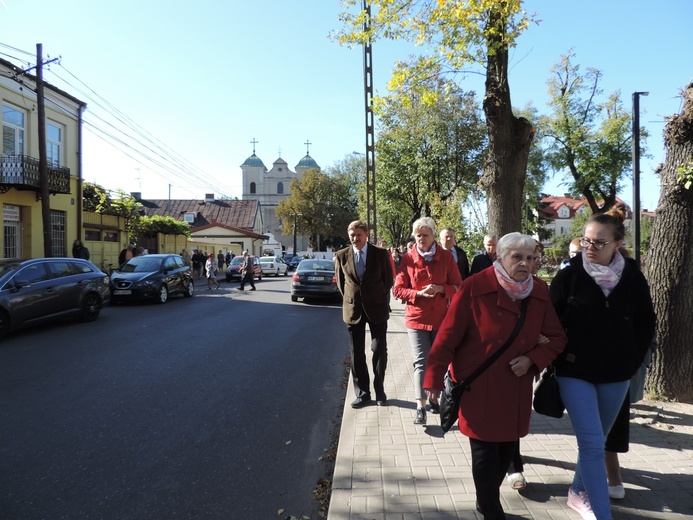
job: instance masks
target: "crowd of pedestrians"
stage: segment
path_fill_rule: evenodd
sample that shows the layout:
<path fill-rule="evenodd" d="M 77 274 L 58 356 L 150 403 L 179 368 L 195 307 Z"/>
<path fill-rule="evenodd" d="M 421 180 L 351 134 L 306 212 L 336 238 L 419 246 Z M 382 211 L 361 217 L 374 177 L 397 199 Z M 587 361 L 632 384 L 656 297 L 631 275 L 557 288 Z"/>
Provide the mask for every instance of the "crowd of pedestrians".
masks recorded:
<path fill-rule="evenodd" d="M 519 233 L 484 236 L 482 252 L 473 258 L 470 266 L 466 252 L 457 245 L 454 230 L 445 227 L 437 237 L 435 221 L 427 217 L 415 220 L 406 250 L 382 248 L 368 243 L 369 227 L 364 221 L 352 222 L 347 229 L 350 245 L 335 254 L 336 281 L 343 298 L 343 319 L 347 327 L 351 356 L 351 375 L 356 395 L 351 407 L 359 409 L 372 401 L 371 380 L 366 359 L 366 324 L 370 329 L 374 393 L 377 406 L 387 406 L 387 327 L 390 292 L 405 303 L 405 324 L 412 352 L 412 395 L 417 407 L 412 422 L 426 427 L 428 413 L 437 413 L 446 371 L 454 382 L 463 382 L 501 348 L 503 353 L 476 377 L 473 391 L 463 392 L 457 412 L 460 433 L 469 439 L 472 459 L 470 472 L 476 488 L 477 509 L 486 520 L 505 519 L 498 488 L 507 480 L 514 489 L 521 490 L 527 485 L 523 472 L 519 440 L 529 433 L 533 388 L 542 371 L 551 363 L 577 440 L 577 462 L 573 481 L 566 493 L 567 505 L 587 520 L 611 520 L 610 499 L 624 498 L 617 454 L 628 450 L 629 404 L 642 397 L 643 376 L 655 333 L 655 317 L 648 285 L 636 262 L 629 258 L 623 246 L 625 210 L 621 204 L 606 213 L 592 216 L 571 246 L 570 256 L 549 284 L 537 276 L 544 245 L 530 236 Z"/>

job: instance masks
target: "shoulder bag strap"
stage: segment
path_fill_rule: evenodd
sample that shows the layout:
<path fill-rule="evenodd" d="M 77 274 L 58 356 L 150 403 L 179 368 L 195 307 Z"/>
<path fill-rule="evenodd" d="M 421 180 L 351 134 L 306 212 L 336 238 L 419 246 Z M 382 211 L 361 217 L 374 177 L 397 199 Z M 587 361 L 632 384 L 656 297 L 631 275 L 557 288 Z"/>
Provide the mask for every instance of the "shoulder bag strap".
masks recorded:
<path fill-rule="evenodd" d="M 455 386 L 455 390 L 460 391 L 470 391 L 470 385 L 474 380 L 497 360 L 509 347 L 517 337 L 521 329 L 525 319 L 529 296 L 523 299 L 521 313 L 510 336 L 503 346 L 501 347 L 490 356 L 468 377 Z"/>

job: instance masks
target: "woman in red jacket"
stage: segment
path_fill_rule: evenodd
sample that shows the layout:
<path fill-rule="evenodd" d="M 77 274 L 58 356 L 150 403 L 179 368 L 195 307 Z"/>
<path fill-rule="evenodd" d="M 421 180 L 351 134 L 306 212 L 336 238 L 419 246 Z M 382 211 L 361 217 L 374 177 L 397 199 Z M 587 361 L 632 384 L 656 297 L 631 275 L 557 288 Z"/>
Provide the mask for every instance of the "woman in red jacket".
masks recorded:
<path fill-rule="evenodd" d="M 515 451 L 517 440 L 528 434 L 532 403 L 533 378 L 564 350 L 566 335 L 553 307 L 546 286 L 534 282 L 531 274 L 535 253 L 535 242 L 532 237 L 518 233 L 511 233 L 501 238 L 497 247 L 497 258 L 492 267 L 466 279 L 454 298 L 429 354 L 423 388 L 431 395 L 437 395 L 443 388 L 444 375 L 450 364 L 454 381 L 463 381 L 509 338 L 521 312 L 522 300 L 527 299 L 526 317 L 519 334 L 506 351 L 471 384 L 471 388 L 462 394 L 458 416 L 460 432 L 469 437 L 472 457 L 472 474 L 476 489 L 477 505 L 485 520 L 506 519 L 501 505 L 499 489 Z M 540 334 L 549 340 L 539 342 Z"/>
<path fill-rule="evenodd" d="M 417 411 L 414 424 L 426 425 L 426 397 L 422 386 L 426 360 L 433 341 L 447 311 L 449 299 L 453 297 L 461 284 L 462 280 L 453 255 L 435 243 L 436 232 L 434 219 L 424 216 L 413 223 L 413 235 L 416 245 L 402 259 L 393 290 L 394 295 L 405 302 L 405 323 L 412 350 L 413 357 L 415 397 L 417 401 Z M 429 402 L 429 409 L 433 412 L 439 411 L 437 396 L 432 396 Z"/>

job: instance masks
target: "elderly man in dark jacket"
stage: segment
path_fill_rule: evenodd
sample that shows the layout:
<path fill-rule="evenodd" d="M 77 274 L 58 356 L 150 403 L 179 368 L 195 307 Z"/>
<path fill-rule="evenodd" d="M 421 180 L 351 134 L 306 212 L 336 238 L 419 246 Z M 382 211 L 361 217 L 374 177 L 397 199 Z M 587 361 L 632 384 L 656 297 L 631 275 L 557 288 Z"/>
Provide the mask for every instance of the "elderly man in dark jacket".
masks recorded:
<path fill-rule="evenodd" d="M 389 318 L 388 296 L 393 283 L 390 255 L 387 251 L 376 246 L 368 244 L 368 226 L 366 222 L 358 220 L 351 223 L 347 229 L 351 246 L 338 251 L 335 256 L 335 266 L 337 285 L 343 297 L 343 319 L 348 328 L 351 351 L 351 373 L 357 398 L 350 405 L 355 408 L 359 408 L 371 402 L 370 381 L 365 351 L 365 330 L 368 323 L 371 335 L 371 346 L 374 377 L 373 383 L 377 405 L 383 406 L 387 398 L 384 389 L 384 378 L 387 362 L 387 322 Z"/>

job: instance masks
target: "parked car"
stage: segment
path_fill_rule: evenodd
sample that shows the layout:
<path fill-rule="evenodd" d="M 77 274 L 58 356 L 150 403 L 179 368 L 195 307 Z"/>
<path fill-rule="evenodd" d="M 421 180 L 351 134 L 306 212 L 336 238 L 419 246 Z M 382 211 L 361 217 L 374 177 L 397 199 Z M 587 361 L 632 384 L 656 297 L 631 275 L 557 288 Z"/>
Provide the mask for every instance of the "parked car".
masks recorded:
<path fill-rule="evenodd" d="M 103 306 L 108 304 L 111 297 L 108 288 L 108 276 L 87 260 L 68 258 L 41 258 L 0 263 L 0 339 L 10 331 L 47 321 L 70 316 L 78 317 L 85 321 L 93 321 L 97 319 Z"/>
<path fill-rule="evenodd" d="M 259 260 L 263 275 L 269 276 L 272 275 L 277 277 L 281 274 L 285 276 L 288 275 L 288 266 L 280 256 L 264 256 L 259 258 Z"/>
<path fill-rule="evenodd" d="M 299 297 L 308 298 L 331 298 L 336 299 L 341 297 L 337 287 L 334 264 L 333 260 L 311 259 L 301 260 L 292 278 L 291 293 L 291 302 L 297 302 Z"/>
<path fill-rule="evenodd" d="M 190 267 L 180 255 L 174 254 L 149 254 L 131 258 L 111 274 L 110 279 L 111 296 L 114 302 L 124 300 L 151 299 L 160 304 L 166 303 L 170 295 L 181 294 L 187 297 L 192 297 L 194 293 L 193 273 Z"/>
<path fill-rule="evenodd" d="M 240 267 L 244 260 L 243 256 L 236 256 L 231 262 L 227 268 L 225 276 L 227 282 L 231 282 L 232 280 L 236 279 L 240 281 L 241 277 L 240 271 Z M 263 273 L 260 263 L 257 257 L 252 256 L 250 257 L 253 261 L 254 269 L 254 277 L 261 281 Z"/>

